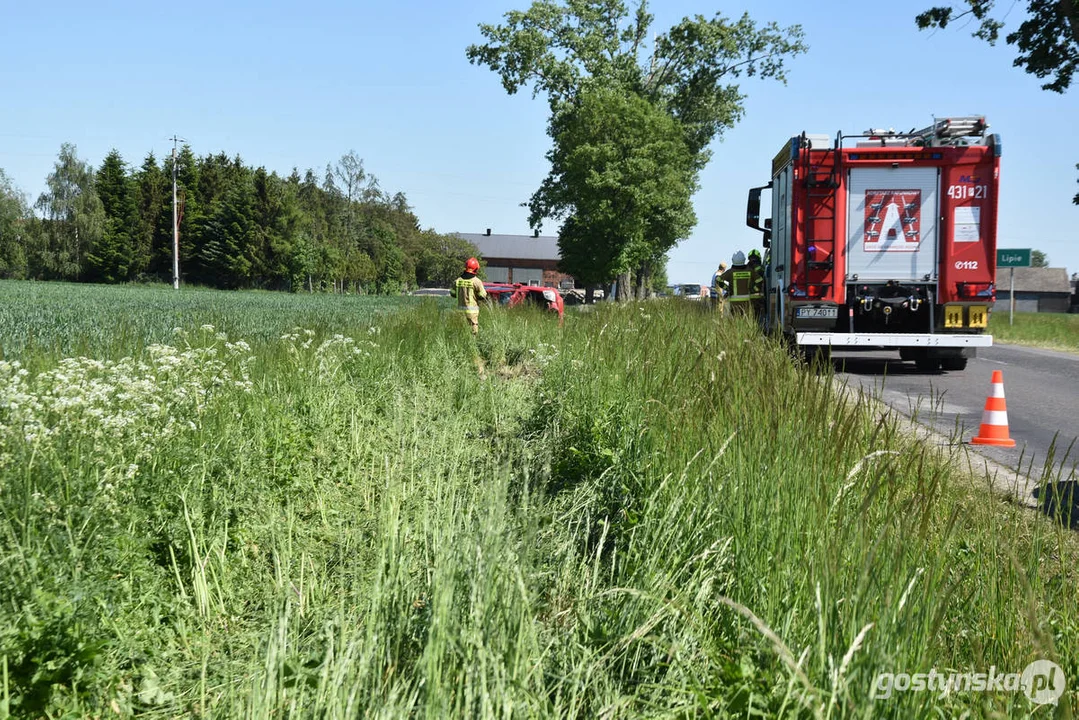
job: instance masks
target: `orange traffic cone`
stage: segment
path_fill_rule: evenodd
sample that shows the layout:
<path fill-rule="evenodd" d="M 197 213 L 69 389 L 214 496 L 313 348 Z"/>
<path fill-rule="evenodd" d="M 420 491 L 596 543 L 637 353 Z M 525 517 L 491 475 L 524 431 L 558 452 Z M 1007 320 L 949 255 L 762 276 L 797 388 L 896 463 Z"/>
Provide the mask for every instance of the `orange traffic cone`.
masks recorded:
<path fill-rule="evenodd" d="M 992 376 L 992 386 L 990 395 L 986 399 L 981 425 L 979 433 L 970 441 L 974 444 L 1014 447 L 1016 443 L 1014 439 L 1010 438 L 1003 381 L 1002 370 L 994 370 Z"/>

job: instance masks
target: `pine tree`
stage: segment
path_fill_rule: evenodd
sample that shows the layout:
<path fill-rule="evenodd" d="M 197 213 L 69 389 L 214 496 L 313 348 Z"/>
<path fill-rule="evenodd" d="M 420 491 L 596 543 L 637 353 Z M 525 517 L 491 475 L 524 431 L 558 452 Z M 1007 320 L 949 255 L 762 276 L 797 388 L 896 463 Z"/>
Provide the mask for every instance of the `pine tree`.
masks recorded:
<path fill-rule="evenodd" d="M 215 213 L 205 220 L 199 257 L 199 266 L 205 274 L 200 280 L 214 286 L 224 288 L 251 287 L 256 259 L 256 253 L 251 186 L 251 182 L 236 182 L 230 187 L 226 196 L 217 206 Z"/>
<path fill-rule="evenodd" d="M 132 231 L 133 256 L 131 262 L 130 275 L 134 280 L 147 273 L 159 275 L 163 282 L 166 276 L 171 277 L 171 190 L 169 181 L 152 152 L 147 155 L 136 177 L 134 194 L 136 209 L 135 225 Z"/>
<path fill-rule="evenodd" d="M 180 149 L 177 159 L 177 200 L 180 210 L 179 234 L 180 262 L 181 276 L 185 277 L 193 270 L 192 266 L 200 255 L 202 233 L 201 228 L 204 219 L 201 205 L 199 201 L 200 187 L 199 164 L 190 146 L 185 144 Z"/>
<path fill-rule="evenodd" d="M 101 235 L 90 248 L 86 256 L 87 270 L 87 279 L 111 283 L 120 282 L 131 279 L 135 252 L 132 232 L 137 230 L 137 213 L 132 182 L 128 177 L 125 164 L 119 152 L 114 149 L 108 154 L 96 175 L 94 187 L 101 201 L 104 213 L 104 221 Z"/>

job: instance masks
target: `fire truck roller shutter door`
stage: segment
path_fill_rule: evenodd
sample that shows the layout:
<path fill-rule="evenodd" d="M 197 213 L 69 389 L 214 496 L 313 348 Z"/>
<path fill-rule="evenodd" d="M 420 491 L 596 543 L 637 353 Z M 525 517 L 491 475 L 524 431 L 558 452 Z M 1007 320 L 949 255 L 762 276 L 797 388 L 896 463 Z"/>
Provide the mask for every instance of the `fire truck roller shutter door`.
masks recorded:
<path fill-rule="evenodd" d="M 939 202 L 938 197 L 939 180 L 937 167 L 860 167 L 849 170 L 847 276 L 858 275 L 860 282 L 890 280 L 920 282 L 927 276 L 935 279 L 938 273 L 937 260 Z"/>

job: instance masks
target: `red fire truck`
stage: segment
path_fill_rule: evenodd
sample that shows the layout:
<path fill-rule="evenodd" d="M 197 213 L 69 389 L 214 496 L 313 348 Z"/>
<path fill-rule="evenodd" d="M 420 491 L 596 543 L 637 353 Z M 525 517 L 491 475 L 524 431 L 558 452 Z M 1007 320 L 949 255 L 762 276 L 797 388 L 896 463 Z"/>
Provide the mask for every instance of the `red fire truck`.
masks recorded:
<path fill-rule="evenodd" d="M 766 252 L 764 322 L 766 329 L 777 330 L 808 351 L 844 346 L 898 349 L 902 359 L 915 361 L 922 370 L 962 370 L 978 347 L 990 347 L 993 338 L 985 332 L 995 293 L 997 202 L 1001 148 L 999 135 L 987 133 L 988 126 L 982 116 L 937 119 L 929 127 L 907 133 L 873 129 L 859 135 L 812 135 L 804 133 L 791 139 L 773 159 L 771 182 L 748 192 L 747 225 L 763 233 Z M 771 217 L 760 221 L 761 192 L 771 190 Z"/>

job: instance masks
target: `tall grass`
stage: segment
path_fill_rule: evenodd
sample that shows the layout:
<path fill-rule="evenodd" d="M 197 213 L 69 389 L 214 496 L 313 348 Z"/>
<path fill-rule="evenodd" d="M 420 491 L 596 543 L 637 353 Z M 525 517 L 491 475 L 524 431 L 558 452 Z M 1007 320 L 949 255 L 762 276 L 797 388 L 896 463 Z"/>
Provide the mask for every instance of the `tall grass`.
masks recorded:
<path fill-rule="evenodd" d="M 35 441 L 1 401 L 0 538 L 0 706 L 15 715 L 290 716 L 748 716 L 843 717 L 1006 716 L 1030 709 L 1021 693 L 896 694 L 886 701 L 869 698 L 878 672 L 1019 671 L 1033 658 L 1053 658 L 1071 680 L 1079 676 L 1075 541 L 1067 530 L 999 501 L 950 468 L 945 448 L 911 445 L 891 417 L 837 401 L 826 379 L 810 374 L 744 324 L 678 303 L 656 303 L 568 316 L 564 328 L 540 313 L 483 313 L 479 341 L 471 340 L 460 318 L 430 303 L 380 318 L 247 340 L 195 326 L 172 338 L 174 352 L 128 347 L 128 355 L 203 359 L 121 367 L 131 388 L 169 381 L 196 399 L 163 416 L 137 398 L 99 393 L 83 404 L 49 405 Z M 131 428 L 119 439 L 98 431 L 103 419 L 123 415 Z M 48 394 L 31 372 L 17 386 L 28 398 Z M 86 371 L 100 383 L 116 380 L 116 365 Z"/>
<path fill-rule="evenodd" d="M 1010 323 L 1007 305 L 997 307 L 991 315 L 989 330 L 996 340 L 1000 342 L 1079 352 L 1079 314 L 1043 313 L 1014 313 L 1014 324 Z"/>

